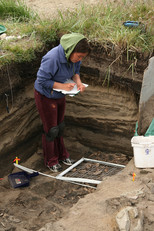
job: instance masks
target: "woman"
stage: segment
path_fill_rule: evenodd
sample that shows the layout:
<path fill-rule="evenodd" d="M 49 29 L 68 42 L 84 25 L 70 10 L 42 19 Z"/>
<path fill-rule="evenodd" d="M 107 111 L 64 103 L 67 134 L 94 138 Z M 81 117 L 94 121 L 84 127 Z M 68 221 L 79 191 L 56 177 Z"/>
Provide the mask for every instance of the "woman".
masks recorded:
<path fill-rule="evenodd" d="M 80 69 L 81 60 L 88 55 L 90 51 L 90 47 L 86 38 L 82 34 L 76 33 L 68 34 L 62 36 L 59 45 L 49 51 L 42 59 L 40 67 L 37 73 L 37 78 L 34 85 L 35 89 L 35 100 L 38 111 L 43 124 L 44 133 L 42 135 L 42 141 L 44 158 L 45 164 L 51 171 L 56 172 L 60 171 L 61 169 L 60 161 L 67 165 L 72 165 L 72 161 L 69 156 L 69 154 L 65 148 L 62 135 L 64 127 L 65 98 L 65 96 L 63 93 L 53 90 L 56 89 L 62 89 L 66 91 L 69 91 L 73 89 L 75 84 L 77 84 L 77 88 L 82 92 L 85 90 L 85 86 L 82 84 L 79 73 Z M 68 79 L 72 79 L 75 83 L 65 83 Z"/>

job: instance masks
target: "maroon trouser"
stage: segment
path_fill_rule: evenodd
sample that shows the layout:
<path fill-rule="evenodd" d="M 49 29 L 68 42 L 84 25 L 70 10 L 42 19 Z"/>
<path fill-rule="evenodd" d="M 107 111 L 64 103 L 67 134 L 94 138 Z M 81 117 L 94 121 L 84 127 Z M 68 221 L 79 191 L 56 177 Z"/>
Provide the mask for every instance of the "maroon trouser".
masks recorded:
<path fill-rule="evenodd" d="M 56 99 L 50 99 L 42 95 L 38 92 L 35 89 L 35 100 L 38 111 L 43 124 L 43 128 L 45 133 L 42 134 L 42 142 L 45 165 L 51 166 L 57 164 L 59 160 L 63 160 L 69 157 L 69 154 L 65 148 L 63 138 L 62 136 L 58 137 L 56 137 L 53 141 L 49 141 L 46 139 L 46 135 L 52 127 L 55 127 L 60 124 L 64 120 L 65 106 L 65 96 L 64 98 Z"/>

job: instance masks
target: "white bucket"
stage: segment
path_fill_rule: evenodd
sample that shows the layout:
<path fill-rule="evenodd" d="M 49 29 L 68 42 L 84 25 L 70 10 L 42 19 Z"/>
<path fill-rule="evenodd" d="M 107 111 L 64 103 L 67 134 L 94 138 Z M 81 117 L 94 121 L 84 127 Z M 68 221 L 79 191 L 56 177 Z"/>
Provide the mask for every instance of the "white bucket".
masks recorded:
<path fill-rule="evenodd" d="M 134 136 L 131 140 L 131 144 L 133 148 L 134 156 L 134 162 L 136 167 L 139 168 L 154 168 L 154 136 L 146 136 L 148 137 L 140 136 Z"/>

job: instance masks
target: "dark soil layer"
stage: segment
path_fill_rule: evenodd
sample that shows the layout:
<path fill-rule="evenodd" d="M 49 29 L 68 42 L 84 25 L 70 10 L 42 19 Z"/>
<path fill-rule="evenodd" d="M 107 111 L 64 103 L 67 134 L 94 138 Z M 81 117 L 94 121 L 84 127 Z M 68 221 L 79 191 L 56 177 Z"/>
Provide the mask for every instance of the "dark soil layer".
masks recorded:
<path fill-rule="evenodd" d="M 10 184 L 7 176 L 0 180 L 0 189 L 1 193 L 0 202 L 1 206 L 0 211 L 0 230 L 3 231 L 9 230 L 14 231 L 36 231 L 47 223 L 56 221 L 63 217 L 68 211 L 70 207 L 87 194 L 94 192 L 96 190 L 89 188 L 62 181 L 39 175 L 35 177 L 31 178 L 29 187 L 19 188 L 13 189 Z M 42 154 L 42 150 L 40 150 L 25 162 L 20 164 L 26 167 L 48 174 L 55 176 L 56 174 L 51 173 L 49 170 L 44 167 Z M 97 152 L 91 154 L 88 158 L 101 160 L 126 165 L 128 162 L 128 158 L 124 155 Z M 22 171 L 16 168 L 13 172 L 17 172 Z M 66 168 L 64 164 L 62 168 Z"/>
<path fill-rule="evenodd" d="M 139 59 L 135 67 L 133 76 L 129 68 L 133 60 L 128 61 L 124 53 L 121 57 L 112 52 L 110 48 L 106 50 L 98 44 L 93 44 L 90 56 L 86 58 L 82 64 L 81 71 L 81 80 L 89 85 L 84 94 L 80 94 L 75 97 L 67 97 L 66 115 L 65 116 L 66 127 L 64 136 L 67 148 L 71 155 L 76 156 L 84 156 L 87 152 L 91 153 L 95 151 L 116 152 L 132 156 L 132 150 L 130 140 L 133 135 L 138 113 L 138 104 L 144 69 L 146 68 L 148 61 L 148 57 L 141 57 L 137 54 Z M 43 54 L 55 44 L 53 44 L 41 53 L 37 54 L 37 59 L 30 63 L 12 64 L 2 67 L 0 71 L 0 79 L 1 83 L 0 90 L 1 103 L 0 107 L 1 113 L 0 117 L 1 127 L 0 131 L 1 141 L 0 153 L 1 161 L 0 165 L 1 171 L 1 177 L 9 173 L 12 167 L 12 161 L 17 155 L 24 161 L 34 153 L 41 142 L 42 125 L 35 105 L 34 96 L 34 83 L 41 59 Z M 6 109 L 6 94 L 8 94 L 8 100 L 9 114 Z M 108 70 L 110 64 L 110 74 L 106 80 L 106 75 Z"/>

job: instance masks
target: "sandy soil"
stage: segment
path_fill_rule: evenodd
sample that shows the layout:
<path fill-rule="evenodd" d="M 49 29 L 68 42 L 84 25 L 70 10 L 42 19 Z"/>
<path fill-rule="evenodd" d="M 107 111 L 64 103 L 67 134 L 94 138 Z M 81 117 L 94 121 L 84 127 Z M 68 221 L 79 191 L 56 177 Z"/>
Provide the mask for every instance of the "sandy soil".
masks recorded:
<path fill-rule="evenodd" d="M 93 188 L 89 188 L 74 184 L 39 175 L 30 179 L 30 185 L 27 187 L 12 188 L 7 176 L 1 179 L 0 180 L 0 231 L 34 231 L 38 230 L 46 224 L 50 222 L 55 222 L 64 217 L 69 211 L 72 206 L 77 203 L 80 198 L 95 191 Z M 38 148 L 38 151 L 31 156 L 26 162 L 19 163 L 21 165 L 55 177 L 58 174 L 52 174 L 44 165 L 42 150 Z M 89 158 L 94 159 L 98 159 L 102 160 L 126 165 L 128 161 L 125 155 L 120 155 L 107 154 L 100 152 L 90 154 Z M 22 171 L 19 169 L 14 167 L 13 173 Z M 66 168 L 63 164 L 63 170 Z"/>
<path fill-rule="evenodd" d="M 101 0 L 84 0 L 86 1 L 80 0 L 45 0 L 25 0 L 25 2 L 27 5 L 29 7 L 39 14 L 40 17 L 51 18 L 52 18 L 58 15 L 57 10 L 64 11 L 67 9 L 71 10 L 78 7 L 83 3 L 88 4 L 95 4 L 99 2 Z"/>

